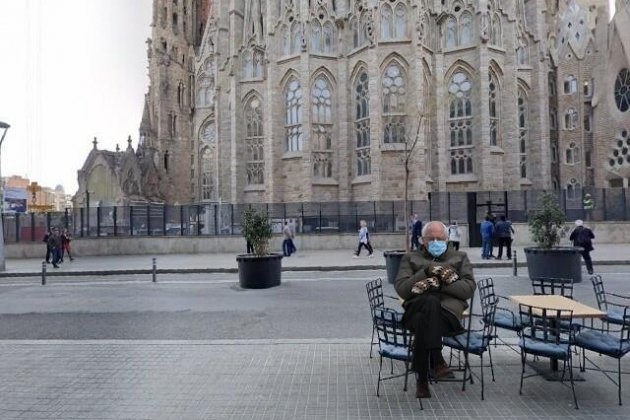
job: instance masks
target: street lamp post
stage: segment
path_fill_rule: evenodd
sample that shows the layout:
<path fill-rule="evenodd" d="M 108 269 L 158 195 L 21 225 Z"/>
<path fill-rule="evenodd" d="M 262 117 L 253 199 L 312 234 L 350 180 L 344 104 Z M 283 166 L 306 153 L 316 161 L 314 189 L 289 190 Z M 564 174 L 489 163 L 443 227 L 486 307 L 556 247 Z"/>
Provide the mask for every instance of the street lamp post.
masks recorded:
<path fill-rule="evenodd" d="M 7 131 L 10 127 L 10 125 L 4 122 L 0 121 L 0 131 L 2 131 L 2 135 L 0 138 L 0 271 L 5 271 L 6 267 L 5 260 L 4 239 L 3 224 L 2 215 L 4 208 L 4 187 L 2 182 L 1 169 L 1 148 Z"/>

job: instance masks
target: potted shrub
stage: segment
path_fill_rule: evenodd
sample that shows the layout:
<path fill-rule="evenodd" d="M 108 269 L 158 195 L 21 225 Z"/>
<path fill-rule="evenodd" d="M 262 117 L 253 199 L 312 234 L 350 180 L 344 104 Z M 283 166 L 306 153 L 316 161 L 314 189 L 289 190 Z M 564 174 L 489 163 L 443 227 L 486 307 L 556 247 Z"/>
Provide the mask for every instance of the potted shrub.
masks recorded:
<path fill-rule="evenodd" d="M 262 289 L 280 285 L 281 281 L 281 266 L 282 254 L 269 253 L 269 242 L 272 237 L 272 229 L 268 214 L 250 207 L 245 211 L 242 223 L 242 231 L 247 241 L 253 246 L 254 254 L 241 254 L 236 257 L 238 264 L 240 286 L 244 288 Z"/>
<path fill-rule="evenodd" d="M 545 193 L 540 198 L 539 205 L 528 215 L 528 225 L 531 236 L 536 245 L 535 247 L 528 247 L 524 248 L 530 278 L 546 278 L 573 279 L 574 283 L 581 282 L 581 248 L 570 246 L 559 246 L 561 238 L 565 236 L 566 230 L 565 223 L 566 219 L 564 213 L 558 204 L 556 197 L 550 193 Z"/>

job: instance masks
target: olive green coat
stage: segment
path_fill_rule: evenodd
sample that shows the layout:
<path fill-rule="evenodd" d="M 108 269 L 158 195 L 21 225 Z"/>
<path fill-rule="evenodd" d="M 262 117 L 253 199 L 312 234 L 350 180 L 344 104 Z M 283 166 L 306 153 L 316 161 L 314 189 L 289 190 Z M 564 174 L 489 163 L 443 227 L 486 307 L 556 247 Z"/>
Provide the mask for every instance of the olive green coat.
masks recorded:
<path fill-rule="evenodd" d="M 472 267 L 466 253 L 454 250 L 450 245 L 446 252 L 439 257 L 435 258 L 423 247 L 418 250 L 407 253 L 403 256 L 395 283 L 395 288 L 399 296 L 407 302 L 417 296 L 410 291 L 417 281 L 427 278 L 424 270 L 431 265 L 449 266 L 454 269 L 461 278 L 450 285 L 443 285 L 439 291 L 429 291 L 440 298 L 442 308 L 448 311 L 461 320 L 464 310 L 468 307 L 467 300 L 473 297 L 476 284 L 474 280 Z"/>

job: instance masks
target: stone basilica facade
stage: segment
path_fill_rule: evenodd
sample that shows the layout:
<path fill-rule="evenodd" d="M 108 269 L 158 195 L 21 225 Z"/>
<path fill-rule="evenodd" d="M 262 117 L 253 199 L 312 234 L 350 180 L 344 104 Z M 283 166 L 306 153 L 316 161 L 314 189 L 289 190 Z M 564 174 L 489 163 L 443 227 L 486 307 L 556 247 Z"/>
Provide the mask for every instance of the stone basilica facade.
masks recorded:
<path fill-rule="evenodd" d="M 150 80 L 137 147 L 112 152 L 93 149 L 79 173 L 78 206 L 84 190 L 104 182 L 112 184 L 100 201 L 113 204 L 148 201 L 172 203 L 209 202 L 282 202 L 396 200 L 403 198 L 406 160 L 408 161 L 410 199 L 423 199 L 427 192 L 566 188 L 569 197 L 578 195 L 582 187 L 627 187 L 630 176 L 630 0 L 617 0 L 617 12 L 611 21 L 606 0 L 154 0 L 152 38 L 147 41 Z"/>

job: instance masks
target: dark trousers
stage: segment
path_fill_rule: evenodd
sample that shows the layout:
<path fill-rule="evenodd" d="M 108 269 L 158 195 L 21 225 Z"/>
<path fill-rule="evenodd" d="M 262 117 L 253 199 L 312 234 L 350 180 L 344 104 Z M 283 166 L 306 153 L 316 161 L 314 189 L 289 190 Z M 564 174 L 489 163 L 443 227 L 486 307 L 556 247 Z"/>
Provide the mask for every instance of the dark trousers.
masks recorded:
<path fill-rule="evenodd" d="M 61 260 L 61 249 L 57 247 L 53 247 L 55 248 L 51 248 L 51 261 L 53 265 L 54 265 L 58 264 Z"/>
<path fill-rule="evenodd" d="M 284 239 L 282 245 L 283 251 L 283 255 L 285 256 L 289 256 L 292 254 L 293 248 L 291 241 L 291 239 Z"/>
<path fill-rule="evenodd" d="M 247 245 L 246 243 L 247 249 L 247 254 L 251 254 L 254 253 L 254 249 L 252 244 L 250 243 L 252 242 L 247 241 Z"/>
<path fill-rule="evenodd" d="M 439 298 L 431 293 L 427 293 L 414 298 L 406 305 L 403 321 L 404 325 L 414 333 L 414 344 L 412 360 L 412 368 L 418 375 L 420 381 L 428 381 L 429 359 L 436 365 L 445 363 L 441 354 L 442 342 L 442 337 L 452 335 L 461 332 L 463 328 L 455 316 L 441 307 Z"/>
<path fill-rule="evenodd" d="M 47 245 L 46 248 L 45 261 L 48 263 L 50 263 L 51 257 L 51 247 Z"/>
<path fill-rule="evenodd" d="M 370 243 L 369 242 L 365 243 L 359 242 L 358 248 L 356 252 L 357 257 L 359 255 L 360 255 L 361 250 L 364 246 L 371 256 L 372 252 L 373 254 L 373 249 Z"/>
<path fill-rule="evenodd" d="M 451 243 L 452 243 L 455 250 L 459 250 L 460 246 L 460 241 L 451 241 Z"/>
<path fill-rule="evenodd" d="M 581 252 L 581 254 L 584 260 L 589 274 L 592 274 L 593 270 L 593 266 L 592 261 L 590 254 L 590 251 L 585 250 Z"/>
<path fill-rule="evenodd" d="M 509 260 L 512 256 L 511 247 L 512 238 L 501 237 L 499 239 L 498 237 L 499 245 L 499 249 L 497 257 L 499 259 L 501 259 L 503 254 L 503 247 L 506 246 L 506 255 Z"/>
<path fill-rule="evenodd" d="M 290 251 L 291 254 L 295 253 L 297 250 L 297 248 L 295 247 L 293 239 L 288 239 L 289 243 Z"/>
<path fill-rule="evenodd" d="M 412 236 L 411 241 L 411 248 L 412 250 L 421 248 L 420 247 L 420 243 L 419 238 L 418 236 Z"/>

